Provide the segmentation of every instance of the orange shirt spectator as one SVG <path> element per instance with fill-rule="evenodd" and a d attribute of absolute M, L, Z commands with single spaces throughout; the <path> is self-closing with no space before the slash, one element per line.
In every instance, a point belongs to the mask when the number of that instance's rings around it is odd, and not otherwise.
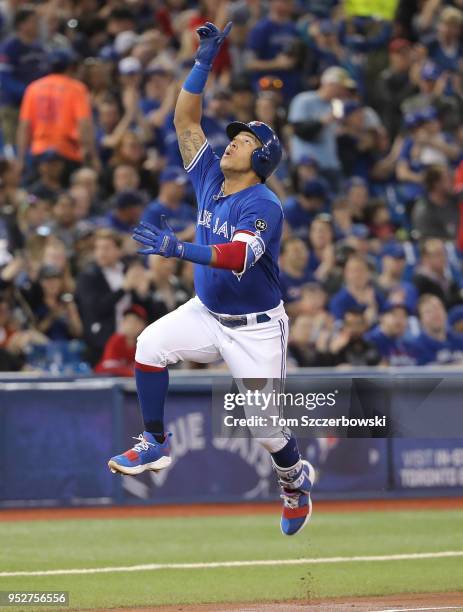
<path fill-rule="evenodd" d="M 66 75 L 58 74 L 52 74 L 32 83 L 26 90 L 20 112 L 20 120 L 29 122 L 30 128 L 30 148 L 33 155 L 39 155 L 49 149 L 54 149 L 65 158 L 75 161 L 82 161 L 83 157 L 79 133 L 79 123 L 83 120 L 88 120 L 92 117 L 87 87 L 81 82 Z"/>
<path fill-rule="evenodd" d="M 50 149 L 54 150 L 67 160 L 79 163 L 86 158 L 93 163 L 97 160 L 89 92 L 86 86 L 80 81 L 72 77 L 76 64 L 76 59 L 69 51 L 57 51 L 55 61 L 52 65 L 53 73 L 30 84 L 26 89 L 20 110 L 20 123 L 18 131 L 18 161 L 22 167 L 28 149 L 35 157 Z"/>

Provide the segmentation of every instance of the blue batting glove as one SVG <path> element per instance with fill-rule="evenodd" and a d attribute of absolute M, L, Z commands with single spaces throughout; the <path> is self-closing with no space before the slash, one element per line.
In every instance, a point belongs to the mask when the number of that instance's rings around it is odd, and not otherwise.
<path fill-rule="evenodd" d="M 214 24 L 208 22 L 197 29 L 200 40 L 198 49 L 195 57 L 196 63 L 203 66 L 209 70 L 212 66 L 213 62 L 217 55 L 223 42 L 229 33 L 232 27 L 232 22 L 229 22 L 221 32 Z"/>
<path fill-rule="evenodd" d="M 137 250 L 139 254 L 147 255 L 156 254 L 167 258 L 172 257 L 182 257 L 184 249 L 183 243 L 177 239 L 173 231 L 168 224 L 164 216 L 161 216 L 161 229 L 147 222 L 141 222 L 134 228 L 133 239 L 147 247 Z"/>

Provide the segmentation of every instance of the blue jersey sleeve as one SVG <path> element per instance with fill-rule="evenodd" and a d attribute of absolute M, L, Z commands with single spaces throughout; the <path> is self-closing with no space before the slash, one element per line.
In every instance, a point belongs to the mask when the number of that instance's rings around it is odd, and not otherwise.
<path fill-rule="evenodd" d="M 259 199 L 257 198 L 246 202 L 242 205 L 232 240 L 238 240 L 246 242 L 247 246 L 244 267 L 240 274 L 235 274 L 238 278 L 257 263 L 258 260 L 265 254 L 267 247 L 272 241 L 279 240 L 282 232 L 283 216 L 281 205 L 271 200 Z"/>
<path fill-rule="evenodd" d="M 234 236 L 240 233 L 251 234 L 259 238 L 264 251 L 270 240 L 276 236 L 282 235 L 283 214 L 281 206 L 270 200 L 254 200 L 243 205 L 238 218 Z"/>
<path fill-rule="evenodd" d="M 220 160 L 218 156 L 214 154 L 210 145 L 206 140 L 191 162 L 185 169 L 188 174 L 193 186 L 198 202 L 198 208 L 201 209 L 204 202 L 208 196 L 211 189 L 215 189 L 218 183 L 224 179 L 220 167 Z"/>

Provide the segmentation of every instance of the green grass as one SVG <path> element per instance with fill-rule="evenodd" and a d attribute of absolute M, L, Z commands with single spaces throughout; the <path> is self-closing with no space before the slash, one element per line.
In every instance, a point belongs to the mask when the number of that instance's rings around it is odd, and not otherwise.
<path fill-rule="evenodd" d="M 279 532 L 278 517 L 263 515 L 212 518 L 138 519 L 0 523 L 0 571 L 38 570 L 133 565 L 152 563 L 180 563 L 260 559 L 288 559 L 304 557 L 358 556 L 459 550 L 463 550 L 462 528 L 463 511 L 423 511 L 419 512 L 330 513 L 314 515 L 311 523 L 297 538 L 285 538 Z M 462 557 L 456 558 L 376 562 L 360 562 L 298 566 L 226 568 L 191 570 L 167 570 L 126 573 L 74 576 L 0 578 L 0 590 L 69 590 L 72 608 L 148 605 L 170 603 L 277 600 L 349 595 L 375 595 L 411 592 L 463 590 Z"/>

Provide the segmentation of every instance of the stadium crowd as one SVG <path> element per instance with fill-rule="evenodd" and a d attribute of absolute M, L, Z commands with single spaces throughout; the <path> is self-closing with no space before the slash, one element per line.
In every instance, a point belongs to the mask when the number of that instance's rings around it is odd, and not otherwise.
<path fill-rule="evenodd" d="M 368 2 L 372 15 L 355 14 L 356 3 L 330 0 L 42 0 L 30 5 L 20 0 L 0 0 L 0 371 L 38 370 L 68 374 L 95 372 L 131 376 L 137 335 L 150 323 L 188 300 L 193 293 L 192 265 L 156 256 L 140 258 L 130 232 L 141 218 L 158 225 L 163 214 L 182 240 L 195 240 L 195 196 L 182 166 L 173 123 L 174 102 L 197 46 L 196 27 L 209 20 L 222 27 L 231 19 L 234 26 L 215 63 L 205 95 L 203 128 L 214 150 L 221 155 L 228 143 L 224 128 L 231 120 L 262 120 L 275 129 L 285 148 L 284 160 L 268 183 L 283 201 L 286 222 L 280 260 L 283 299 L 292 322 L 289 343 L 289 367 L 452 364 L 463 364 L 463 223 L 461 219 L 463 189 L 463 0 L 399 0 L 392 17 L 374 15 L 375 0 Z"/>

